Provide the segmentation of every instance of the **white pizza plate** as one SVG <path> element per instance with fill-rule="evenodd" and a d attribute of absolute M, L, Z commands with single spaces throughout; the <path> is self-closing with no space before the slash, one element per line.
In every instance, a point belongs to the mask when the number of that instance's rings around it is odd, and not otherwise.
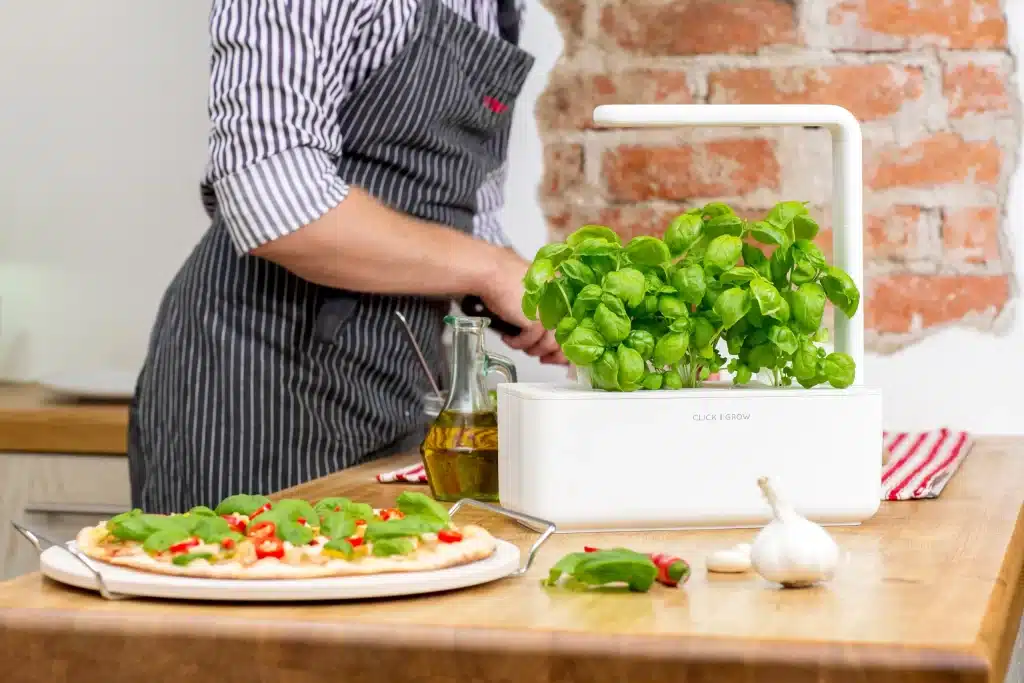
<path fill-rule="evenodd" d="M 498 539 L 495 553 L 489 558 L 465 565 L 432 571 L 296 580 L 235 580 L 192 578 L 160 575 L 103 564 L 95 561 L 90 562 L 100 573 L 108 591 L 118 596 L 194 600 L 257 602 L 274 601 L 336 601 L 393 597 L 446 591 L 474 586 L 501 579 L 517 572 L 520 562 L 520 550 L 509 542 Z M 63 548 L 56 546 L 47 549 L 40 555 L 40 568 L 44 575 L 58 582 L 94 591 L 101 590 L 94 575 L 80 560 Z"/>

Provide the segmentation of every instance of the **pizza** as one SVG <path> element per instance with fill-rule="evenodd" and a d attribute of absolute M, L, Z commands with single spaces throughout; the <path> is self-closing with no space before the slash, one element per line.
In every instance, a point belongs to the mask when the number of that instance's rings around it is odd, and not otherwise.
<path fill-rule="evenodd" d="M 201 505 L 181 514 L 147 514 L 137 508 L 80 531 L 75 542 L 84 554 L 101 562 L 147 572 L 188 577 L 226 579 L 298 579 L 437 570 L 485 559 L 496 551 L 496 538 L 478 525 L 454 526 L 445 507 L 422 493 L 407 491 L 398 496 L 395 508 L 379 509 L 341 497 L 325 498 L 314 503 L 297 499 L 270 500 L 264 496 L 243 494 L 228 497 L 213 509 Z"/>

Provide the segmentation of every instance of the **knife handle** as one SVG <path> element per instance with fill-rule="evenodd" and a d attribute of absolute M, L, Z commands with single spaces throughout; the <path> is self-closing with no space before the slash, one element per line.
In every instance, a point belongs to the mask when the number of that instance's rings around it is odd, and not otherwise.
<path fill-rule="evenodd" d="M 460 307 L 464 314 L 468 316 L 481 317 L 487 318 L 490 322 L 490 327 L 500 334 L 510 336 L 516 336 L 523 332 L 521 328 L 504 320 L 490 310 L 479 297 L 472 295 L 467 295 L 460 301 Z"/>

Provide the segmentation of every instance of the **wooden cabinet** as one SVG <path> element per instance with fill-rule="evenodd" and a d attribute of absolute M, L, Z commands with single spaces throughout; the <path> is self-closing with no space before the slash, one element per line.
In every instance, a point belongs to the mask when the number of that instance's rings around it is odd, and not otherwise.
<path fill-rule="evenodd" d="M 61 542 L 72 540 L 80 528 L 107 518 L 130 507 L 130 493 L 127 458 L 123 455 L 89 455 L 0 453 L 0 581 L 36 570 L 38 566 L 36 550 L 9 524 L 13 520 L 54 541 Z"/>

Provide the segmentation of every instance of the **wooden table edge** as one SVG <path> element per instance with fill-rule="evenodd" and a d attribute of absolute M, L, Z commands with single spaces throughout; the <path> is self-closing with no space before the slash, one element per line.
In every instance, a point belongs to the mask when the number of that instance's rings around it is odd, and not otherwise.
<path fill-rule="evenodd" d="M 865 642 L 800 642 L 718 637 L 634 636 L 618 634 L 589 634 L 538 629 L 518 632 L 504 629 L 433 626 L 403 626 L 392 624 L 283 622 L 218 616 L 193 616 L 181 621 L 155 615 L 135 616 L 120 614 L 89 613 L 79 610 L 0 608 L 0 634 L 10 630 L 26 634 L 61 633 L 60 624 L 73 623 L 76 635 L 86 637 L 145 638 L 155 636 L 177 638 L 215 637 L 227 647 L 231 643 L 249 648 L 258 643 L 270 645 L 301 643 L 308 648 L 362 647 L 380 651 L 392 650 L 417 653 L 450 652 L 481 655 L 496 654 L 526 658 L 547 657 L 571 660 L 613 659 L 617 662 L 690 665 L 732 665 L 741 661 L 746 668 L 803 671 L 811 666 L 820 673 L 872 670 L 885 673 L 880 680 L 913 674 L 958 673 L 966 681 L 989 681 L 990 660 L 974 648 L 907 646 Z"/>
<path fill-rule="evenodd" d="M 1002 681 L 1008 670 L 1024 609 L 1024 506 L 1021 507 L 1000 570 L 996 586 L 989 598 L 975 651 L 988 662 L 995 681 Z"/>

